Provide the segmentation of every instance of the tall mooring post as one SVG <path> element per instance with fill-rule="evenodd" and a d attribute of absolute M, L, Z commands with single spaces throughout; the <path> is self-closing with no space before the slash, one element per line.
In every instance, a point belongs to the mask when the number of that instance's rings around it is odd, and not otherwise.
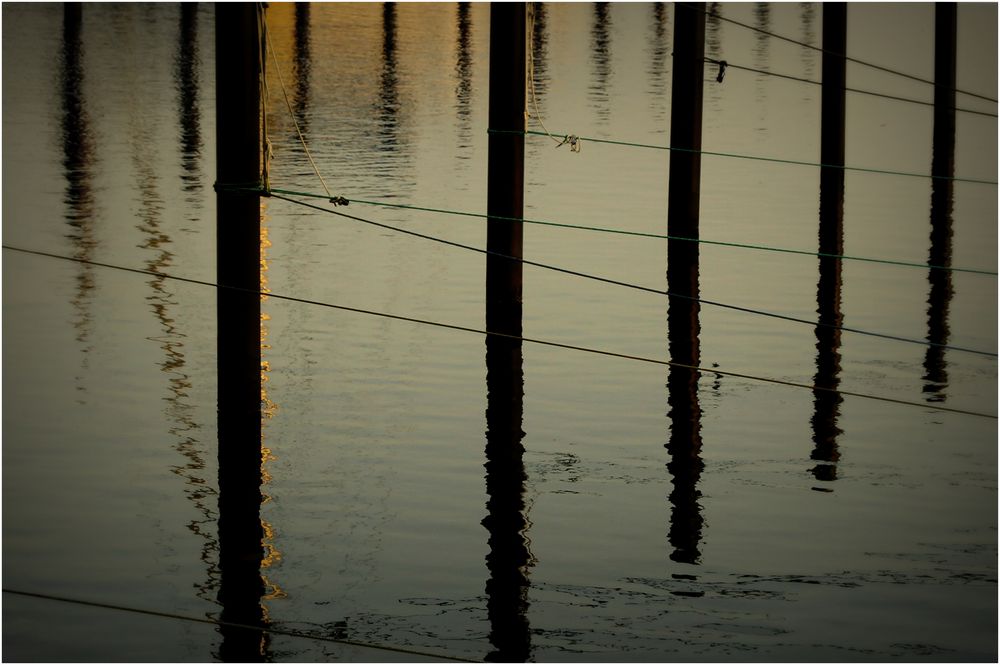
<path fill-rule="evenodd" d="M 950 267 L 952 256 L 952 216 L 955 149 L 956 109 L 957 4 L 940 2 L 936 4 L 935 25 L 935 103 L 932 156 L 931 223 L 929 265 Z M 929 346 L 925 354 L 925 388 L 930 402 L 944 400 L 943 391 L 948 379 L 942 345 L 947 344 L 950 333 L 948 319 L 953 289 L 951 271 L 943 269 L 930 268 L 928 276 L 930 287 L 928 302 L 928 328 L 927 341 L 936 346 Z"/>
<path fill-rule="evenodd" d="M 846 102 L 846 40 L 847 4 L 840 2 L 828 2 L 823 4 L 821 122 L 821 164 L 828 165 L 821 168 L 820 196 L 821 210 L 821 227 L 826 219 L 839 226 L 843 216 Z M 842 246 L 824 246 L 824 241 L 833 241 L 836 233 L 832 231 L 828 234 L 821 233 L 820 253 L 842 254 Z"/>
<path fill-rule="evenodd" d="M 482 523 L 489 533 L 487 604 L 490 627 L 489 638 L 495 649 L 485 659 L 491 662 L 522 662 L 530 657 L 530 629 L 527 619 L 528 569 L 531 559 L 524 533 L 528 526 L 525 516 L 522 414 L 523 410 L 522 327 L 522 258 L 523 218 L 524 143 L 527 73 L 527 8 L 524 3 L 492 3 L 490 14 L 489 134 L 486 283 L 486 330 L 508 336 L 486 336 L 487 394 L 486 484 L 488 513 Z"/>
<path fill-rule="evenodd" d="M 490 11 L 489 133 L 487 222 L 487 251 L 521 259 L 523 250 L 523 224 L 519 221 L 523 216 L 524 154 L 525 107 L 527 74 L 526 59 L 526 5 L 522 3 L 493 2 Z M 522 331 L 522 265 L 520 261 L 489 254 L 486 260 L 486 323 L 488 331 L 520 336 Z"/>
<path fill-rule="evenodd" d="M 668 340 L 671 362 L 695 366 L 700 363 L 699 282 L 699 236 L 702 111 L 704 66 L 705 6 L 700 3 L 675 3 L 673 76 L 671 97 L 669 182 L 667 263 L 668 301 Z M 669 497 L 672 509 L 668 538 L 673 550 L 669 558 L 682 563 L 697 563 L 700 557 L 700 543 L 703 520 L 700 511 L 698 484 L 703 465 L 700 455 L 702 444 L 700 432 L 701 414 L 698 393 L 699 374 L 696 370 L 673 366 L 667 375 L 670 433 L 666 446 L 670 457 L 667 467 L 672 477 L 673 488 Z"/>
<path fill-rule="evenodd" d="M 263 65 L 259 6 L 253 3 L 220 3 L 215 6 L 216 53 L 217 213 L 219 498 L 220 594 L 223 621 L 255 626 L 264 623 L 260 599 L 264 592 L 260 569 L 263 531 L 260 519 L 261 481 L 260 196 L 230 189 L 232 184 L 253 184 L 261 181 L 263 157 L 260 88 Z M 266 637 L 260 632 L 223 628 L 221 659 L 252 662 L 263 660 Z"/>
<path fill-rule="evenodd" d="M 843 321 L 841 306 L 842 278 L 842 260 L 838 257 L 843 254 L 843 219 L 846 110 L 846 4 L 829 2 L 823 4 L 821 122 L 821 156 L 818 252 L 825 255 L 818 258 L 819 276 L 817 285 L 816 370 L 814 385 L 827 390 L 814 390 L 814 412 L 811 419 L 814 447 L 809 457 L 818 463 L 810 470 L 818 481 L 835 481 L 839 456 L 837 439 L 841 431 L 837 425 L 842 397 L 834 392 L 839 386 L 841 340 L 839 327 Z"/>

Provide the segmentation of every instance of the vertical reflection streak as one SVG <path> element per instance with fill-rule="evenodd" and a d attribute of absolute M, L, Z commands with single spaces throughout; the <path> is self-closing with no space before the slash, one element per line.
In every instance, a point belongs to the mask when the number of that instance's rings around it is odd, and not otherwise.
<path fill-rule="evenodd" d="M 936 6 L 935 25 L 935 114 L 933 131 L 932 164 L 932 184 L 930 221 L 931 225 L 929 263 L 936 266 L 950 266 L 952 257 L 952 234 L 953 185 L 956 119 L 955 107 L 957 16 L 956 7 L 940 4 Z M 948 319 L 953 290 L 951 270 L 932 269 L 928 272 L 929 288 L 927 317 L 928 321 L 927 341 L 934 345 L 948 344 L 950 332 Z M 948 379 L 945 351 L 941 346 L 927 346 L 924 362 L 924 391 L 929 402 L 945 402 Z"/>
<path fill-rule="evenodd" d="M 755 37 L 754 56 L 755 68 L 767 71 L 769 67 L 769 58 L 770 36 L 761 32 L 755 31 Z M 757 2 L 754 6 L 755 27 L 762 31 L 770 31 L 771 13 L 770 4 Z M 756 82 L 757 101 L 763 104 L 767 101 L 766 84 L 767 74 L 756 73 L 755 77 Z M 762 118 L 762 127 L 766 126 Z"/>
<path fill-rule="evenodd" d="M 701 456 L 701 411 L 698 393 L 699 371 L 672 366 L 668 373 L 668 395 L 670 434 L 666 447 L 670 458 L 667 465 L 673 487 L 668 499 L 672 508 L 667 540 L 673 548 L 670 559 L 679 563 L 697 564 L 700 560 L 700 544 L 704 521 L 701 513 L 700 492 L 697 488 L 704 465 Z M 693 300 L 670 297 L 668 307 L 668 329 L 670 358 L 673 362 L 697 366 L 700 360 L 699 323 L 699 303 Z M 697 255 L 697 244 L 690 243 L 688 261 L 692 261 L 694 281 L 692 295 L 698 297 Z M 678 248 L 669 258 L 675 265 L 681 262 Z"/>
<path fill-rule="evenodd" d="M 482 522 L 489 533 L 489 553 L 486 558 L 490 576 L 486 584 L 487 610 L 491 630 L 489 638 L 494 650 L 485 657 L 488 662 L 525 662 L 530 655 L 531 649 L 528 610 L 529 569 L 534 563 L 526 533 L 529 525 L 525 513 L 525 485 L 527 478 L 523 462 L 523 373 L 522 346 L 520 340 L 491 336 L 486 337 L 487 390 L 486 473 L 487 507 L 488 513 Z"/>
<path fill-rule="evenodd" d="M 383 61 L 380 78 L 379 101 L 377 112 L 379 135 L 379 151 L 392 152 L 398 148 L 398 116 L 400 103 L 398 90 L 396 30 L 396 2 L 385 2 L 382 7 L 383 33 L 382 55 Z"/>
<path fill-rule="evenodd" d="M 295 83 L 293 108 L 298 127 L 304 137 L 308 135 L 309 123 L 308 111 L 309 105 L 311 61 L 310 25 L 310 4 L 306 2 L 295 2 L 294 38 L 294 63 L 293 72 Z M 298 146 L 298 133 L 293 136 L 293 145 Z"/>
<path fill-rule="evenodd" d="M 456 60 L 455 71 L 457 80 L 455 92 L 460 144 L 463 148 L 469 146 L 471 139 L 471 126 L 472 72 L 473 62 L 472 55 L 470 2 L 459 2 L 457 8 L 457 24 L 458 32 L 456 48 Z"/>
<path fill-rule="evenodd" d="M 181 5 L 180 34 L 178 48 L 175 58 L 175 84 L 179 97 L 182 180 L 182 188 L 191 195 L 186 201 L 190 205 L 195 205 L 199 200 L 194 195 L 202 190 L 202 176 L 200 166 L 202 141 L 200 129 L 200 112 L 198 96 L 198 67 L 199 61 L 197 45 L 198 3 L 184 3 Z M 191 222 L 198 222 L 200 217 L 192 210 Z"/>
<path fill-rule="evenodd" d="M 596 110 L 598 121 L 606 124 L 610 118 L 610 93 L 609 89 L 611 73 L 610 40 L 610 8 L 608 2 L 598 2 L 593 4 L 594 22 L 591 33 L 594 69 L 591 83 L 588 87 L 591 104 Z"/>
<path fill-rule="evenodd" d="M 722 51 L 721 36 L 723 9 L 722 3 L 717 2 L 713 2 L 708 5 L 706 16 L 706 36 L 705 40 L 707 55 L 713 58 L 720 59 Z"/>
<path fill-rule="evenodd" d="M 61 61 L 61 99 L 62 105 L 61 132 L 63 155 L 63 171 L 66 182 L 64 201 L 66 208 L 65 219 L 70 228 L 66 236 L 72 242 L 74 258 L 79 259 L 75 293 L 70 301 L 75 313 L 73 326 L 76 331 L 75 339 L 81 346 L 81 374 L 76 377 L 80 403 L 84 404 L 83 394 L 86 390 L 82 375 L 89 370 L 89 353 L 93 346 L 90 340 L 92 329 L 92 318 L 89 305 L 95 285 L 93 268 L 85 262 L 91 260 L 97 243 L 94 227 L 95 203 L 91 185 L 94 150 L 83 91 L 82 14 L 82 4 L 64 3 L 63 34 Z"/>
<path fill-rule="evenodd" d="M 841 259 L 823 255 L 819 259 L 819 279 L 817 289 L 817 304 L 818 324 L 815 329 L 817 354 L 814 386 L 829 390 L 814 390 L 814 412 L 811 418 L 812 438 L 814 446 L 809 458 L 819 463 L 810 470 L 818 481 L 834 481 L 837 477 L 837 463 L 840 459 L 837 438 L 842 431 L 838 426 L 839 411 L 843 398 L 836 391 L 840 383 L 841 356 L 839 351 L 841 342 L 841 332 L 838 327 L 844 322 L 841 310 L 842 266 Z M 820 219 L 820 254 L 843 254 L 843 231 L 841 219 Z"/>
<path fill-rule="evenodd" d="M 651 57 L 648 75 L 650 93 L 653 100 L 652 104 L 654 115 L 658 125 L 666 119 L 666 80 L 667 58 L 669 54 L 669 43 L 667 25 L 668 16 L 665 3 L 657 2 L 652 4 L 652 14 Z"/>

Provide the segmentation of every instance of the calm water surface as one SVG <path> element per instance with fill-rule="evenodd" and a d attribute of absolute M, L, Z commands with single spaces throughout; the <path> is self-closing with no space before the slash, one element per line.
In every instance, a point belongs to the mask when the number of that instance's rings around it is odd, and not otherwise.
<path fill-rule="evenodd" d="M 927 404 L 922 408 L 849 397 L 825 399 L 811 391 L 705 372 L 687 394 L 670 395 L 664 366 L 529 344 L 523 346 L 523 459 L 502 464 L 484 454 L 503 420 L 488 420 L 484 337 L 269 298 L 263 302 L 267 418 L 264 425 L 264 553 L 250 609 L 276 629 L 458 657 L 580 661 L 817 660 L 994 661 L 997 657 L 997 420 L 935 410 L 935 405 L 993 414 L 997 403 L 997 358 L 844 332 L 836 342 L 807 325 L 705 305 L 700 310 L 700 354 L 705 366 Z M 219 562 L 215 289 L 3 249 L 3 588 L 211 619 L 221 618 Z M 78 18 L 61 4 L 3 6 L 3 244 L 213 282 L 215 277 L 214 11 L 212 5 L 83 5 Z M 282 87 L 325 182 L 361 217 L 484 248 L 484 220 L 359 203 L 374 201 L 483 213 L 486 199 L 489 5 L 273 4 L 266 12 L 279 68 L 269 61 L 268 133 L 273 146 L 272 187 L 323 193 L 291 122 Z M 484 255 L 263 198 L 267 286 L 271 292 L 477 328 L 484 325 Z M 660 146 L 668 144 L 674 5 L 546 4 L 537 11 L 532 45 L 538 112 L 530 128 Z M 3 594 L 3 649 L 7 660 L 389 660 L 415 656 Z M 667 152 L 584 141 L 578 154 L 542 135 L 526 138 L 526 218 L 661 234 L 666 231 Z M 840 304 L 844 326 L 922 340 L 936 334 L 952 345 L 997 353 L 997 277 L 954 272 L 949 297 L 934 297 L 927 269 L 844 260 Z M 812 167 L 704 156 L 701 237 L 816 251 L 820 174 Z M 524 335 L 657 359 L 667 358 L 666 298 L 528 266 L 524 270 Z M 819 86 L 730 67 L 722 84 L 706 66 L 704 150 L 814 162 L 819 160 Z M 929 257 L 931 180 L 851 171 L 846 174 L 844 253 L 923 263 Z M 815 257 L 702 245 L 701 297 L 815 322 L 819 273 Z M 932 107 L 848 93 L 846 163 L 876 169 L 930 173 Z M 665 241 L 528 224 L 526 258 L 664 290 Z M 848 49 L 852 56 L 932 79 L 934 5 L 858 5 L 849 7 Z M 821 54 L 729 22 L 708 20 L 707 55 L 735 65 L 817 80 Z M 952 265 L 997 270 L 997 186 L 957 181 L 953 193 Z M 958 87 L 997 97 L 996 5 L 959 5 Z M 821 5 L 712 4 L 725 17 L 814 45 L 823 33 Z M 997 180 L 997 119 L 959 112 L 955 175 Z M 930 86 L 850 63 L 848 86 L 931 101 Z M 698 417 L 683 432 L 667 414 L 677 405 Z M 996 113 L 996 104 L 959 94 L 959 107 Z"/>

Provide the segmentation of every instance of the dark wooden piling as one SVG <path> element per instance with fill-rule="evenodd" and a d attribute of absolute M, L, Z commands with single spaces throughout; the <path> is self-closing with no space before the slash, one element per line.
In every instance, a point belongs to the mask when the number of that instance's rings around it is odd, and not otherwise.
<path fill-rule="evenodd" d="M 486 474 L 488 514 L 483 522 L 489 533 L 487 604 L 493 649 L 486 660 L 522 662 L 530 656 L 530 632 L 527 619 L 527 569 L 530 559 L 524 534 L 526 530 L 522 433 L 523 391 L 522 348 L 521 340 L 487 335 L 487 411 Z M 487 250 L 510 258 L 488 254 L 486 260 L 486 330 L 518 337 L 522 334 L 522 262 L 523 224 L 519 221 L 523 216 L 524 144 L 527 61 L 526 5 L 522 3 L 492 3 L 490 13 L 489 125 Z"/>
<path fill-rule="evenodd" d="M 703 4 L 679 3 L 675 13 L 673 77 L 671 97 L 670 142 L 671 149 L 668 194 L 668 239 L 667 254 L 668 308 L 668 342 L 671 361 L 688 365 L 698 365 L 700 361 L 699 284 L 699 231 L 702 113 L 704 66 L 705 9 Z M 671 513 L 668 539 L 673 549 L 670 559 L 684 563 L 697 563 L 700 558 L 700 542 L 703 523 L 698 485 L 703 467 L 701 456 L 701 412 L 698 393 L 699 373 L 695 370 L 672 366 L 667 375 L 670 433 L 666 447 L 670 456 L 667 466 L 673 485 L 669 498 Z"/>
<path fill-rule="evenodd" d="M 947 267 L 951 265 L 952 249 L 952 216 L 954 163 L 955 159 L 956 101 L 957 5 L 950 3 L 937 3 L 935 21 L 935 102 L 932 155 L 931 223 L 929 261 L 930 265 Z M 925 390 L 929 401 L 943 401 L 944 389 L 948 381 L 944 350 L 940 345 L 947 344 L 950 334 L 948 319 L 953 290 L 951 271 L 931 268 L 928 275 L 930 287 L 928 299 L 928 328 L 927 341 L 931 343 L 925 354 Z"/>
<path fill-rule="evenodd" d="M 814 446 L 809 457 L 818 463 L 809 470 L 818 481 L 832 481 L 836 479 L 836 463 L 840 457 L 837 440 L 841 431 L 837 424 L 842 397 L 834 392 L 839 386 L 841 340 L 839 327 L 843 322 L 841 307 L 842 277 L 842 260 L 838 257 L 843 254 L 843 220 L 846 111 L 846 29 L 847 7 L 845 3 L 824 3 L 823 8 L 821 119 L 821 156 L 818 252 L 829 256 L 820 256 L 818 260 L 819 276 L 817 285 L 816 368 L 813 385 L 827 390 L 814 390 L 814 410 L 810 421 Z"/>
<path fill-rule="evenodd" d="M 264 619 L 260 601 L 264 591 L 260 570 L 263 532 L 260 516 L 261 491 L 260 212 L 258 195 L 227 190 L 226 185 L 259 183 L 261 177 L 262 153 L 259 76 L 263 63 L 257 12 L 259 7 L 252 3 L 219 3 L 215 8 L 216 51 L 217 207 L 218 353 L 219 497 L 220 599 L 223 620 L 246 625 L 262 625 Z M 225 661 L 262 661 L 265 656 L 266 635 L 252 630 L 224 628 L 220 656 Z"/>
<path fill-rule="evenodd" d="M 487 224 L 487 251 L 520 259 L 523 255 L 523 224 L 519 221 L 523 216 L 524 152 L 526 69 L 526 6 L 522 3 L 492 3 L 490 10 L 489 133 Z M 486 261 L 486 326 L 489 331 L 520 336 L 522 331 L 522 265 L 520 261 L 488 254 Z"/>
<path fill-rule="evenodd" d="M 843 207 L 846 111 L 846 43 L 847 3 L 828 2 L 823 4 L 822 57 L 821 126 L 821 164 L 821 224 L 826 220 L 842 220 Z M 820 252 L 842 254 L 842 248 L 820 244 Z M 831 230 L 829 239 L 821 232 L 821 243 L 825 240 L 832 241 L 837 234 Z"/>

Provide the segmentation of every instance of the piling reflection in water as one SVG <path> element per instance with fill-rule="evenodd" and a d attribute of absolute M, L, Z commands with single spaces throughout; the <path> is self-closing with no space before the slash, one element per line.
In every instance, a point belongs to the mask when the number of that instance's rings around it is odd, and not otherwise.
<path fill-rule="evenodd" d="M 548 31 L 547 20 L 548 9 L 544 2 L 534 2 L 529 5 L 529 23 L 531 30 L 531 42 L 529 46 L 531 52 L 532 72 L 534 76 L 533 83 L 537 101 L 540 106 L 551 81 L 548 72 Z"/>
<path fill-rule="evenodd" d="M 309 128 L 309 118 L 307 113 L 309 105 L 311 59 L 310 28 L 310 4 L 306 2 L 295 2 L 294 34 L 294 61 L 293 74 L 295 82 L 294 89 L 294 97 L 292 105 L 299 130 L 306 136 Z M 297 133 L 293 144 L 297 148 Z"/>
<path fill-rule="evenodd" d="M 183 3 L 180 8 L 181 14 L 178 47 L 175 57 L 175 86 L 179 96 L 179 112 L 181 147 L 182 185 L 185 192 L 196 193 L 202 189 L 202 177 L 200 166 L 202 141 L 200 127 L 200 111 L 198 97 L 199 86 L 198 75 L 198 46 L 197 42 L 198 10 L 198 3 Z M 198 199 L 191 195 L 185 201 L 191 206 L 200 206 Z M 192 222 L 198 221 L 192 209 Z"/>
<path fill-rule="evenodd" d="M 66 223 L 71 227 L 66 236 L 72 243 L 74 257 L 83 261 L 91 260 L 97 241 L 94 230 L 95 218 L 95 204 L 91 181 L 94 149 L 82 87 L 83 82 L 82 25 L 82 4 L 65 3 L 63 11 L 63 33 L 61 61 L 61 100 L 62 104 L 61 131 L 63 155 L 62 163 L 66 186 L 64 199 Z M 74 313 L 75 338 L 82 348 L 81 373 L 76 377 L 79 402 L 84 404 L 84 375 L 89 369 L 89 353 L 93 346 L 91 341 L 92 323 L 90 304 L 95 284 L 93 268 L 85 263 L 78 263 L 75 292 L 71 300 Z"/>
<path fill-rule="evenodd" d="M 606 124 L 610 118 L 610 80 L 611 74 L 610 35 L 610 10 L 609 3 L 603 2 L 596 2 L 593 9 L 593 26 L 591 32 L 593 66 L 592 81 L 588 88 L 588 97 L 592 106 L 596 111 L 598 122 Z"/>
<path fill-rule="evenodd" d="M 382 50 L 383 63 L 380 78 L 379 99 L 377 113 L 379 143 L 378 149 L 385 151 L 394 151 L 398 143 L 398 116 L 400 104 L 398 88 L 396 29 L 396 3 L 387 1 L 382 8 L 383 37 Z"/>
<path fill-rule="evenodd" d="M 952 250 L 952 222 L 954 159 L 956 118 L 955 103 L 957 21 L 954 6 L 936 6 L 935 82 L 935 113 L 933 133 L 932 174 L 937 177 L 932 179 L 929 265 L 951 266 Z M 927 341 L 934 345 L 944 345 L 948 343 L 950 331 L 948 320 L 953 290 L 951 270 L 931 269 L 928 274 L 929 288 L 927 317 L 928 321 Z M 927 346 L 924 362 L 924 391 L 929 402 L 945 402 L 948 379 L 945 351 L 941 346 Z"/>
<path fill-rule="evenodd" d="M 839 387 L 841 331 L 833 326 L 841 326 L 843 322 L 841 307 L 842 273 L 842 259 L 822 255 L 819 259 L 819 277 L 817 289 L 817 306 L 818 324 L 815 329 L 817 355 L 814 386 L 830 390 L 814 390 L 814 410 L 811 420 L 813 447 L 810 458 L 818 462 L 811 470 L 817 481 L 836 481 L 836 465 L 840 457 L 836 438 L 843 432 L 837 425 L 842 395 L 833 391 Z M 838 204 L 823 204 L 824 197 L 843 197 L 843 189 L 830 191 L 821 190 L 821 213 L 819 227 L 819 253 L 842 255 L 843 249 L 842 199 Z"/>
<path fill-rule="evenodd" d="M 470 12 L 470 2 L 459 2 L 457 8 L 457 24 L 458 32 L 456 48 L 456 61 L 455 70 L 457 81 L 455 91 L 459 133 L 462 147 L 467 147 L 471 141 L 472 61 L 472 46 L 471 42 L 472 24 Z"/>
<path fill-rule="evenodd" d="M 669 54 L 669 42 L 667 26 L 668 14 L 666 3 L 658 2 L 652 5 L 652 23 L 650 52 L 651 56 L 649 69 L 647 73 L 655 118 L 658 124 L 666 119 L 667 61 Z"/>
<path fill-rule="evenodd" d="M 527 478 L 523 462 L 523 379 L 522 348 L 521 341 L 489 335 L 486 339 L 487 390 L 486 431 L 486 463 L 487 515 L 482 522 L 488 531 L 490 551 L 486 558 L 490 576 L 486 585 L 488 616 L 491 628 L 489 638 L 494 649 L 485 660 L 496 662 L 523 662 L 531 655 L 530 628 L 527 616 L 529 583 L 528 570 L 534 564 L 526 534 L 529 523 L 525 514 L 525 483 Z"/>
<path fill-rule="evenodd" d="M 700 492 L 697 488 L 704 465 L 702 460 L 701 413 L 698 392 L 699 371 L 671 366 L 668 373 L 668 396 L 670 432 L 666 447 L 670 457 L 667 468 L 671 475 L 673 486 L 668 498 L 671 505 L 671 513 L 668 540 L 673 549 L 670 560 L 696 565 L 700 560 L 700 544 L 704 521 L 701 513 Z M 699 321 L 699 303 L 693 300 L 670 297 L 668 304 L 668 330 L 670 359 L 674 362 L 695 366 L 700 362 Z M 680 247 L 671 251 L 669 260 L 673 265 L 688 262 L 693 278 L 691 295 L 698 296 L 698 252 L 696 243 L 688 243 L 687 251 Z M 675 281 L 670 290 L 678 288 Z"/>

